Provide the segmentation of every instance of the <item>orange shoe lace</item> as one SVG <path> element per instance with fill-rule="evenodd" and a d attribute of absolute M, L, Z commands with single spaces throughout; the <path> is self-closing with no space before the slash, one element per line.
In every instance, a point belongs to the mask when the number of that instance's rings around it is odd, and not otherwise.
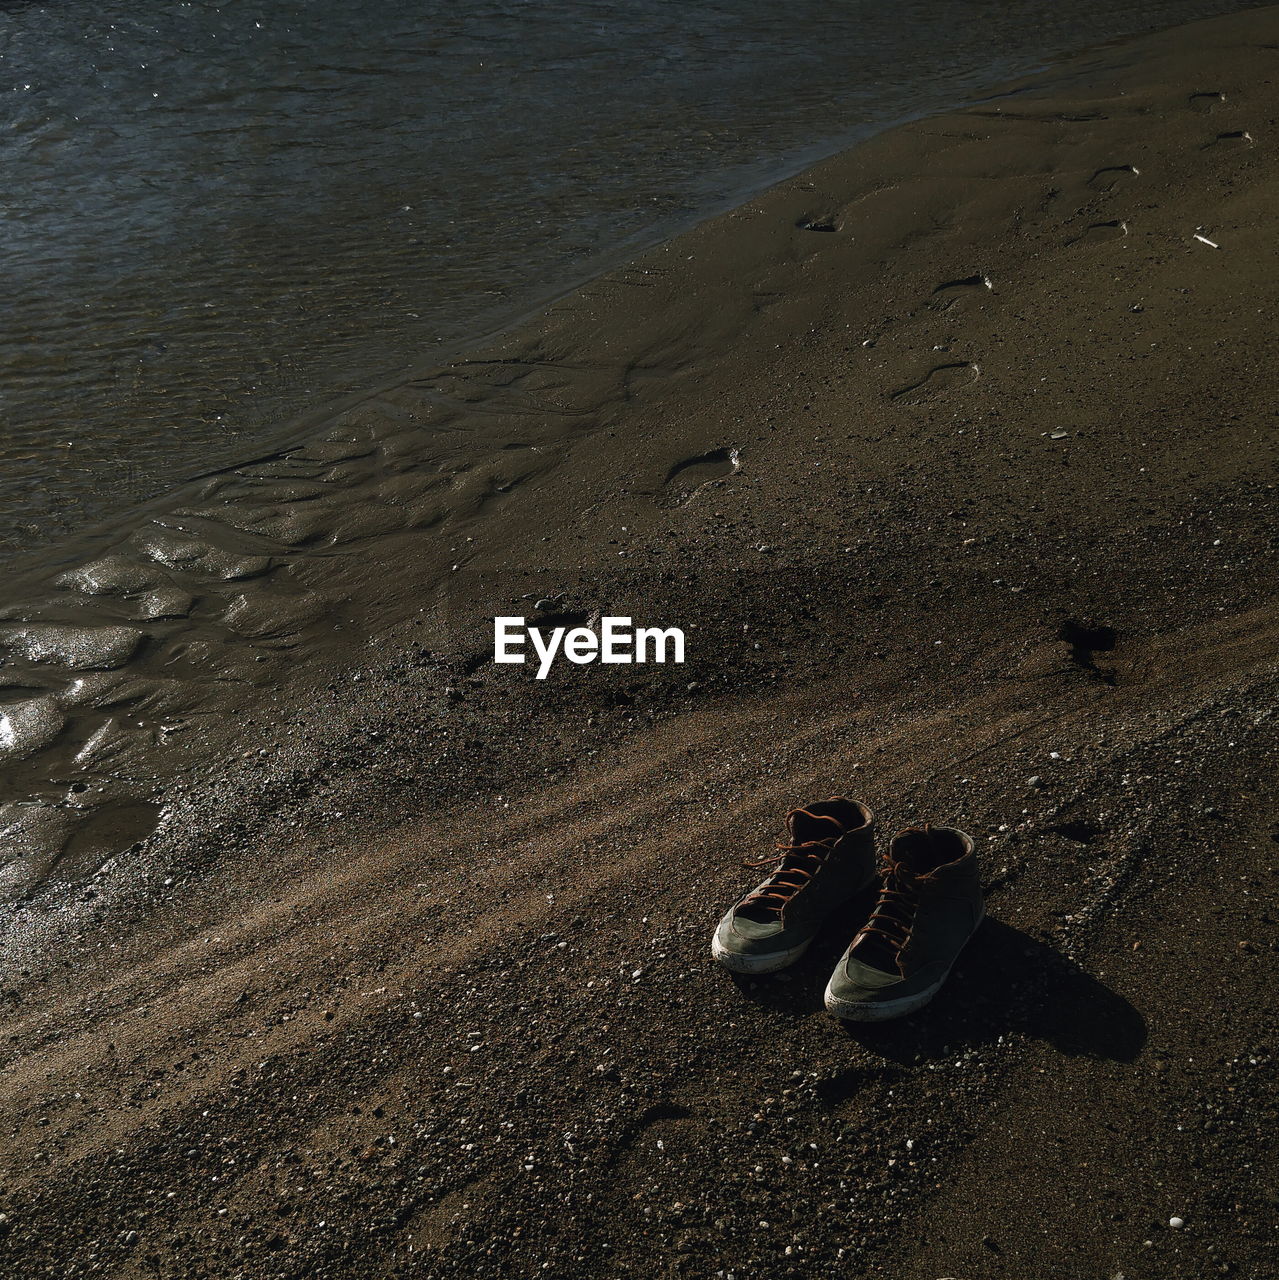
<path fill-rule="evenodd" d="M 743 865 L 750 868 L 758 868 L 777 864 L 773 874 L 761 885 L 744 899 L 741 905 L 761 907 L 780 914 L 790 899 L 812 879 L 843 833 L 843 826 L 834 816 L 813 814 L 806 810 L 798 809 L 787 814 L 787 829 L 793 832 L 795 817 L 802 816 L 817 821 L 827 821 L 835 826 L 837 832 L 828 838 L 797 843 L 776 843 L 776 853 L 761 859 L 744 860 Z"/>
<path fill-rule="evenodd" d="M 913 931 L 919 899 L 918 885 L 902 875 L 900 866 L 887 862 L 882 871 L 883 883 L 874 909 L 859 936 L 859 941 L 871 935 L 878 935 L 896 958 L 909 941 Z"/>

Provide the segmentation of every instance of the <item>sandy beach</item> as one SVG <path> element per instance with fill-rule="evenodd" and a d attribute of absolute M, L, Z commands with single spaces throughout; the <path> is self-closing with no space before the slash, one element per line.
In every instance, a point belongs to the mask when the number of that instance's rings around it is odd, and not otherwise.
<path fill-rule="evenodd" d="M 906 124 L 829 160 L 562 298 L 508 333 L 308 421 L 271 455 L 206 476 L 126 522 L 29 564 L 1 608 L 4 1083 L 0 1112 L 0 1275 L 154 1278 L 661 1276 L 1130 1280 L 1275 1274 L 1276 705 L 1274 336 L 1279 315 L 1279 11 L 1268 7 L 1104 49 L 952 114 Z M 921 819 L 975 834 L 990 915 L 933 1006 L 901 1023 L 856 1030 L 825 1014 L 821 986 L 852 931 L 837 925 L 786 975 L 739 981 L 711 963 L 709 935 L 794 805 L 838 793 L 867 802 L 889 831 Z M 685 665 L 517 667 L 493 664 L 493 617 L 534 612 L 574 622 L 615 614 L 686 631 Z"/>

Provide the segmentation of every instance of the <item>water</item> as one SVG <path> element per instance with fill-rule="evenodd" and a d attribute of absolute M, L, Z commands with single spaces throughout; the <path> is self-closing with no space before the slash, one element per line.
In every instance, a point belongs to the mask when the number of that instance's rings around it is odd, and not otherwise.
<path fill-rule="evenodd" d="M 608 255 L 660 237 L 835 146 L 894 120 L 969 99 L 987 86 L 1098 42 L 1244 7 L 1224 2 L 1052 3 L 721 0 L 385 0 L 375 6 L 281 0 L 93 0 L 45 6 L 0 0 L 0 124 L 5 142 L 0 220 L 0 562 L 253 449 L 283 423 L 518 312 Z"/>

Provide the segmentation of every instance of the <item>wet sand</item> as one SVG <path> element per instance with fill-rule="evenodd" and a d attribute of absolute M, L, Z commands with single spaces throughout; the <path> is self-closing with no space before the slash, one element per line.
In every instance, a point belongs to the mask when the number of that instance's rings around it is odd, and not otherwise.
<path fill-rule="evenodd" d="M 0 1272 L 149 1277 L 660 1275 L 965 1277 L 1267 1275 L 1273 1271 L 1275 704 L 1273 339 L 1279 301 L 1272 122 L 1279 113 L 1279 13 L 1265 9 L 1106 50 L 963 111 L 882 134 L 563 299 L 516 331 L 315 422 L 272 457 L 206 478 L 135 523 L 31 568 L 4 608 L 6 973 Z M 792 805 L 836 791 L 870 803 L 887 829 L 921 818 L 958 824 L 978 835 L 991 916 L 932 1008 L 889 1028 L 848 1031 L 823 1014 L 820 993 L 848 921 L 784 978 L 736 983 L 709 962 L 709 932 Z M 549 596 L 567 617 L 622 613 L 687 629 L 685 667 L 558 668 L 544 684 L 491 658 L 491 619 Z"/>

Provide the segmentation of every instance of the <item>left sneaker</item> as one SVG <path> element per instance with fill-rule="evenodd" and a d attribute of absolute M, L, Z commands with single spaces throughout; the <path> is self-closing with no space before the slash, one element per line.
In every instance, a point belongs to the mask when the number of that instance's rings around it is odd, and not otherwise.
<path fill-rule="evenodd" d="M 836 797 L 791 812 L 787 818 L 788 841 L 778 845 L 775 855 L 745 864 L 752 867 L 773 866 L 772 874 L 724 915 L 712 940 L 712 955 L 725 968 L 744 974 L 765 974 L 785 968 L 803 954 L 828 918 L 875 879 L 874 816 L 863 804 Z"/>
<path fill-rule="evenodd" d="M 870 917 L 845 952 L 827 985 L 824 1000 L 829 1011 L 843 1020 L 882 1021 L 904 1016 L 926 1005 L 940 989 L 962 949 L 984 918 L 985 909 L 972 838 L 955 828 L 925 826 L 900 832 L 893 840 L 881 866 L 879 898 Z"/>

